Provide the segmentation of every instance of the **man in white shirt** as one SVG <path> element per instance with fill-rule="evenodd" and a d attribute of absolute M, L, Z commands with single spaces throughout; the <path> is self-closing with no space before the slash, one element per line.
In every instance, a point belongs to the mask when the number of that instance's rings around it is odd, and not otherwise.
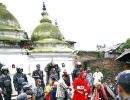
<path fill-rule="evenodd" d="M 103 75 L 100 71 L 98 66 L 96 69 L 96 71 L 93 75 L 94 80 L 94 84 L 98 83 L 99 81 L 100 83 L 103 77 Z"/>

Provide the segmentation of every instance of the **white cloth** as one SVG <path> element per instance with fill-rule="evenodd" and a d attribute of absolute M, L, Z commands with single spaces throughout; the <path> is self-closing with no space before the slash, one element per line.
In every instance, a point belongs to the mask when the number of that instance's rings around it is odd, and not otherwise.
<path fill-rule="evenodd" d="M 66 85 L 63 79 L 60 79 L 58 82 L 56 94 L 57 99 L 58 98 L 65 98 L 65 91 L 67 91 L 68 86 Z"/>
<path fill-rule="evenodd" d="M 100 83 L 103 77 L 103 74 L 100 72 L 95 72 L 93 75 L 94 80 L 94 84 L 98 83 L 99 81 Z"/>

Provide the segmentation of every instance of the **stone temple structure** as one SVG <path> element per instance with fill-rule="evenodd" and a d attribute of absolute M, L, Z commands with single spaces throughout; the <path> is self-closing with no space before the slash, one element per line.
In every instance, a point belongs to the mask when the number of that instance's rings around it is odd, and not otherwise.
<path fill-rule="evenodd" d="M 65 41 L 65 39 L 63 35 L 60 31 L 57 25 L 53 25 L 51 20 L 49 19 L 48 14 L 46 10 L 45 4 L 43 2 L 43 10 L 42 14 L 43 18 L 41 20 L 39 25 L 34 29 L 30 39 L 29 39 L 27 34 L 25 31 L 21 30 L 20 25 L 17 20 L 7 9 L 1 2 L 0 5 L 0 62 L 4 64 L 9 67 L 10 71 L 10 74 L 14 74 L 15 73 L 15 69 L 12 65 L 23 67 L 24 73 L 31 75 L 32 71 L 36 69 L 36 64 L 40 64 L 41 65 L 41 69 L 45 71 L 44 72 L 45 78 L 44 76 L 45 81 L 47 81 L 49 77 L 51 69 L 54 68 L 56 68 L 59 76 L 60 77 L 65 68 L 70 75 L 74 67 L 74 46 L 75 42 L 71 41 Z"/>

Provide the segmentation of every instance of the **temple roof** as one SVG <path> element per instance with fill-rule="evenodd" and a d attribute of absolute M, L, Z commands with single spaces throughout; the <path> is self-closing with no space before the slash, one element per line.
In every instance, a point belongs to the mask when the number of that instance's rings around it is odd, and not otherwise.
<path fill-rule="evenodd" d="M 5 4 L 4 6 L 1 2 L 0 4 L 0 31 L 5 30 L 11 30 L 9 31 L 14 30 L 19 30 L 20 28 L 20 26 L 16 18 L 6 9 Z"/>
<path fill-rule="evenodd" d="M 43 18 L 41 19 L 40 23 L 34 30 L 31 37 L 32 41 L 38 43 L 43 44 L 47 43 L 45 44 L 50 43 L 64 43 L 64 38 L 62 34 L 58 28 L 57 26 L 53 25 L 51 21 L 48 17 L 48 13 L 46 12 L 46 8 L 44 2 L 43 4 L 43 10 L 42 14 Z"/>
<path fill-rule="evenodd" d="M 15 19 L 14 15 L 9 12 L 6 8 L 6 6 L 1 3 L 0 4 L 0 40 L 4 41 L 3 40 L 15 41 L 19 41 L 28 39 L 27 33 L 25 33 L 22 29 L 21 31 L 20 25 L 16 18 Z"/>

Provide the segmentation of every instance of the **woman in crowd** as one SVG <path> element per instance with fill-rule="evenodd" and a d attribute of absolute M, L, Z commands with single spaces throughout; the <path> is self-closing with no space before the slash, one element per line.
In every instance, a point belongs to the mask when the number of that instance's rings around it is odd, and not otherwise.
<path fill-rule="evenodd" d="M 41 79 L 37 79 L 36 82 L 36 87 L 34 88 L 35 100 L 43 100 L 44 98 L 44 91 L 42 86 L 42 82 Z"/>
<path fill-rule="evenodd" d="M 92 94 L 91 93 L 91 91 L 87 81 L 86 80 L 86 72 L 80 72 L 80 73 L 79 77 L 74 79 L 73 85 L 74 91 L 74 95 L 72 100 L 88 100 L 88 95 Z"/>
<path fill-rule="evenodd" d="M 46 100 L 50 100 L 50 95 L 51 87 L 51 83 L 49 81 L 46 87 L 45 86 L 45 90 L 44 93 L 45 91 L 45 96 Z"/>
<path fill-rule="evenodd" d="M 54 78 L 52 78 L 52 85 L 50 93 L 50 100 L 57 100 L 56 97 L 57 85 L 58 83 L 56 79 Z"/>

